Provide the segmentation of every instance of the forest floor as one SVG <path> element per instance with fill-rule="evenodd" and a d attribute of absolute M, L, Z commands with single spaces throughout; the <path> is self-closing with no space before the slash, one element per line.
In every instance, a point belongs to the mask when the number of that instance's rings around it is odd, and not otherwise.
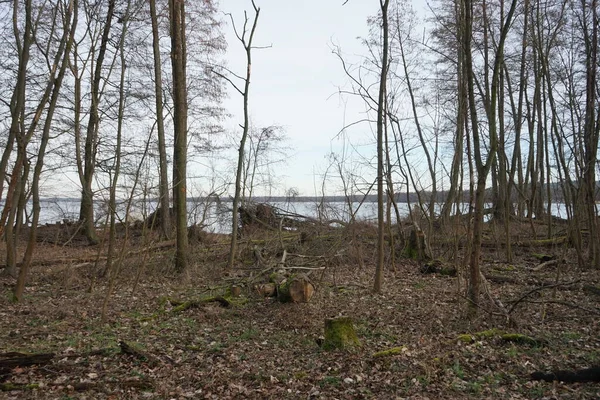
<path fill-rule="evenodd" d="M 225 273 L 227 238 L 214 236 L 192 244 L 191 268 L 184 278 L 171 271 L 174 249 L 169 243 L 147 247 L 136 245 L 128 249 L 107 306 L 106 321 L 100 321 L 110 279 L 97 277 L 96 247 L 71 242 L 65 246 L 47 242 L 39 243 L 23 301 L 11 303 L 13 279 L 0 277 L 0 364 L 11 357 L 52 353 L 31 365 L 0 366 L 0 399 L 558 399 L 600 399 L 600 383 L 550 383 L 530 380 L 531 372 L 584 368 L 600 364 L 600 296 L 589 287 L 600 287 L 600 271 L 579 269 L 570 254 L 558 249 L 514 246 L 515 260 L 506 264 L 503 249 L 486 249 L 482 261 L 484 275 L 489 276 L 490 297 L 501 301 L 511 320 L 485 296 L 477 317 L 469 318 L 463 282 L 456 277 L 421 273 L 417 262 L 398 258 L 395 269 L 386 270 L 383 294 L 375 295 L 371 290 L 374 267 L 371 247 L 364 246 L 365 265 L 316 256 L 314 265 L 320 268 L 311 275 L 317 289 L 309 304 L 283 304 L 272 298 L 260 298 L 251 287 L 242 287 L 242 295 L 228 308 L 214 301 L 178 312 L 177 302 L 221 293 L 231 282 L 240 283 L 261 269 L 250 265 Z M 325 351 L 318 345 L 326 319 L 344 315 L 353 319 L 361 346 L 350 350 Z M 558 254 L 565 260 L 543 267 L 535 253 Z M 536 340 L 531 343 L 508 341 L 501 332 L 523 334 Z M 265 254 L 265 260 L 277 260 L 277 256 Z"/>

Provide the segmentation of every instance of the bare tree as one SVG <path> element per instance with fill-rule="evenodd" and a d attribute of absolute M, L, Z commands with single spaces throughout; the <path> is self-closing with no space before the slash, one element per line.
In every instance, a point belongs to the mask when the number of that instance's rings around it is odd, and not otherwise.
<path fill-rule="evenodd" d="M 96 165 L 96 158 L 98 142 L 98 134 L 100 121 L 99 112 L 99 105 L 101 94 L 101 81 L 103 74 L 103 68 L 105 56 L 109 42 L 113 19 L 115 12 L 115 0 L 109 0 L 104 24 L 102 28 L 102 36 L 96 60 L 90 94 L 91 98 L 88 121 L 86 130 L 83 163 L 83 169 L 80 173 L 80 179 L 82 187 L 80 210 L 79 218 L 83 228 L 83 232 L 86 236 L 91 244 L 96 244 L 99 242 L 95 227 L 94 212 L 94 195 L 92 187 Z"/>
<path fill-rule="evenodd" d="M 37 227 L 41 211 L 40 200 L 40 179 L 43 169 L 46 150 L 50 137 L 54 113 L 57 105 L 62 84 L 68 65 L 68 60 L 78 21 L 78 0 L 62 1 L 57 4 L 55 18 L 62 20 L 62 27 L 63 33 L 56 56 L 54 65 L 59 68 L 55 77 L 51 75 L 52 91 L 45 120 L 32 181 L 33 209 L 29 238 L 13 294 L 15 300 L 20 302 L 24 289 L 27 276 L 31 263 L 37 239 Z"/>
<path fill-rule="evenodd" d="M 378 237 L 377 244 L 377 261 L 374 279 L 374 284 L 373 289 L 375 293 L 381 293 L 383 284 L 383 275 L 385 251 L 384 192 L 384 164 L 385 160 L 384 149 L 384 128 L 386 121 L 385 98 L 387 90 L 387 78 L 389 58 L 389 27 L 388 14 L 389 0 L 380 0 L 381 19 L 383 40 L 382 43 L 382 58 L 379 85 L 377 108 L 377 205 Z"/>
<path fill-rule="evenodd" d="M 111 179 L 109 191 L 109 214 L 110 221 L 109 230 L 108 249 L 105 272 L 110 273 L 115 252 L 116 240 L 117 190 L 121 168 L 124 117 L 126 98 L 126 71 L 127 65 L 125 44 L 131 16 L 130 12 L 131 6 L 131 0 L 128 0 L 123 14 L 120 16 L 121 26 L 120 38 L 117 47 L 120 64 L 120 77 L 118 95 L 117 126 L 114 162 L 111 173 Z"/>
<path fill-rule="evenodd" d="M 581 0 L 581 14 L 580 21 L 584 42 L 586 95 L 585 100 L 584 133 L 584 163 L 582 184 L 586 207 L 588 226 L 590 233 L 590 250 L 589 261 L 594 268 L 600 269 L 600 228 L 598 224 L 597 209 L 595 202 L 597 187 L 596 179 L 597 159 L 600 131 L 600 108 L 598 104 L 598 40 L 600 20 L 597 0 Z"/>
<path fill-rule="evenodd" d="M 185 2 L 181 0 L 169 0 L 169 10 L 171 29 L 171 57 L 173 81 L 174 122 L 174 180 L 173 184 L 174 190 L 174 199 L 176 223 L 176 238 L 177 246 L 175 264 L 176 272 L 187 272 L 189 259 L 188 248 L 187 223 L 187 197 L 186 193 L 187 165 L 187 121 L 188 113 L 186 75 L 186 42 L 185 19 Z"/>
<path fill-rule="evenodd" d="M 26 138 L 24 115 L 25 109 L 27 71 L 30 55 L 30 49 L 33 42 L 33 34 L 32 5 L 30 0 L 24 1 L 25 23 L 22 33 L 18 28 L 19 10 L 20 1 L 14 0 L 13 5 L 13 27 L 18 59 L 18 73 L 10 104 L 11 123 L 7 146 L 4 152 L 2 160 L 7 165 L 1 165 L 4 175 L 15 140 L 17 144 L 17 159 L 13 169 L 10 183 L 7 192 L 6 199 L 0 220 L 0 229 L 3 229 L 8 248 L 5 273 L 16 277 L 16 254 L 14 248 L 11 244 L 13 240 L 13 221 L 9 216 L 14 214 L 15 193 L 17 188 L 17 178 L 21 173 L 22 167 L 25 162 Z M 0 193 L 4 183 L 4 176 L 1 176 Z"/>
<path fill-rule="evenodd" d="M 238 150 L 238 155 L 235 182 L 235 191 L 233 201 L 232 232 L 231 236 L 230 249 L 227 265 L 228 268 L 232 268 L 235 261 L 237 250 L 237 246 L 239 215 L 238 209 L 240 204 L 242 189 L 242 174 L 244 170 L 244 158 L 246 150 L 246 143 L 249 131 L 249 93 L 251 73 L 253 41 L 260 13 L 260 7 L 257 7 L 254 0 L 252 0 L 252 6 L 254 11 L 254 15 L 251 27 L 248 26 L 250 21 L 246 11 L 244 13 L 244 23 L 241 32 L 238 32 L 232 15 L 230 14 L 232 25 L 236 36 L 244 48 L 246 59 L 246 73 L 244 77 L 231 73 L 235 77 L 243 81 L 243 90 L 230 78 L 220 73 L 215 71 L 215 73 L 227 80 L 232 86 L 243 98 L 243 116 L 242 133 Z"/>
<path fill-rule="evenodd" d="M 159 159 L 159 207 L 161 211 L 161 217 L 160 221 L 162 234 L 167 239 L 171 234 L 170 202 L 168 176 L 167 156 L 163 112 L 163 98 L 162 69 L 158 23 L 156 7 L 156 0 L 149 0 L 150 14 L 152 29 L 154 64 L 156 118 Z"/>
<path fill-rule="evenodd" d="M 486 187 L 488 176 L 494 161 L 498 147 L 497 120 L 497 108 L 500 74 L 502 70 L 504 46 L 512 21 L 513 16 L 516 8 L 517 0 L 512 0 L 510 7 L 500 33 L 500 37 L 495 51 L 489 92 L 484 96 L 485 102 L 485 113 L 487 118 L 489 141 L 488 153 L 485 160 L 481 150 L 484 144 L 481 137 L 476 102 L 472 47 L 473 10 L 474 6 L 472 0 L 464 0 L 463 36 L 460 41 L 465 51 L 465 64 L 468 89 L 469 108 L 471 119 L 471 128 L 473 139 L 473 150 L 476 176 L 475 199 L 473 214 L 473 225 L 471 251 L 469 265 L 469 276 L 468 299 L 473 306 L 472 310 L 476 311 L 479 304 L 481 272 L 480 268 L 481 248 Z"/>

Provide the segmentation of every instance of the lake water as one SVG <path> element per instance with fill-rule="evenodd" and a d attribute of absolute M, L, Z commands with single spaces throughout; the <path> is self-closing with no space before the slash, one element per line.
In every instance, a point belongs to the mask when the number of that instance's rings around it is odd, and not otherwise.
<path fill-rule="evenodd" d="M 203 224 L 208 231 L 227 233 L 231 231 L 232 208 L 232 201 L 188 201 L 188 216 L 189 224 Z M 324 220 L 334 220 L 348 221 L 350 217 L 347 202 L 328 202 L 324 203 L 301 201 L 291 202 L 270 202 L 269 204 L 275 207 L 284 213 L 296 214 L 313 218 L 320 218 Z M 40 224 L 52 224 L 64 220 L 77 221 L 79 214 L 79 199 L 43 199 L 41 203 L 42 210 L 40 216 Z M 352 204 L 352 208 L 358 220 L 376 221 L 377 211 L 377 203 L 367 202 L 361 204 L 356 202 Z M 130 220 L 142 220 L 156 209 L 157 203 L 152 201 L 145 204 L 138 202 L 132 205 L 129 212 Z M 96 202 L 95 209 L 96 224 L 103 224 L 107 214 L 108 207 L 100 202 Z M 120 203 L 117 207 L 118 218 L 124 219 L 126 212 L 126 203 Z M 408 204 L 399 202 L 398 207 L 402 217 L 407 216 L 409 212 Z"/>
<path fill-rule="evenodd" d="M 230 201 L 190 201 L 188 203 L 188 217 L 190 225 L 202 223 L 208 231 L 226 233 L 231 232 L 232 205 Z M 324 220 L 335 220 L 348 221 L 350 217 L 347 202 L 327 202 L 323 203 L 306 201 L 290 201 L 269 203 L 281 211 Z M 51 224 L 65 220 L 74 221 L 78 219 L 79 211 L 79 199 L 42 199 L 41 204 L 42 209 L 40 217 L 40 224 Z M 377 204 L 373 202 L 366 202 L 362 203 L 354 202 L 352 208 L 358 220 L 375 222 L 377 218 Z M 157 205 L 155 201 L 145 202 L 138 201 L 132 204 L 130 211 L 130 220 L 140 220 L 155 210 Z M 108 207 L 104 202 L 96 201 L 96 220 L 97 224 L 103 224 L 106 218 Z M 565 218 L 566 214 L 564 204 L 553 204 L 553 215 Z M 405 203 L 398 203 L 399 212 L 401 217 L 409 216 L 409 205 Z M 126 202 L 121 202 L 117 208 L 117 214 L 119 218 L 124 219 L 126 212 Z M 465 214 L 468 210 L 468 203 L 463 203 L 461 211 Z M 395 223 L 395 213 L 392 209 L 392 219 Z M 30 207 L 28 213 L 32 212 Z"/>

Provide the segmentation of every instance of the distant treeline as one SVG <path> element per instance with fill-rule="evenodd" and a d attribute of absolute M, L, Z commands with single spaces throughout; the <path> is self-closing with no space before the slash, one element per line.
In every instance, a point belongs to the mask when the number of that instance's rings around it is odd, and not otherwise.
<path fill-rule="evenodd" d="M 309 202 L 313 203 L 320 202 L 328 203 L 337 202 L 347 202 L 347 197 L 340 195 L 335 195 L 331 196 L 253 196 L 252 201 L 258 203 L 274 203 L 297 202 Z M 416 192 L 406 193 L 397 193 L 394 200 L 399 203 L 419 203 L 419 195 L 422 201 L 429 201 L 432 195 L 430 191 L 423 191 L 418 194 Z M 557 183 L 552 183 L 551 190 L 552 202 L 563 203 L 564 199 L 561 186 Z M 374 193 L 366 196 L 362 195 L 354 195 L 350 196 L 351 202 L 377 202 L 377 197 Z M 79 203 L 80 198 L 64 198 L 55 197 L 42 199 L 46 202 L 75 202 Z M 443 203 L 448 195 L 447 191 L 439 191 L 436 196 L 438 203 Z M 205 202 L 209 197 L 189 197 L 188 202 Z M 598 181 L 596 191 L 596 201 L 600 201 L 600 181 Z M 462 202 L 469 202 L 469 195 L 468 191 L 463 191 Z M 493 190 L 487 188 L 488 199 L 491 203 Z M 223 197 L 218 200 L 227 202 L 232 200 L 230 197 Z M 513 192 L 513 201 L 517 202 L 517 194 Z M 543 186 L 541 191 L 544 196 L 546 195 L 546 190 Z M 216 198 L 212 195 L 210 199 L 214 201 Z M 156 203 L 157 199 L 152 199 L 148 201 L 155 201 Z M 544 201 L 548 200 L 544 197 Z"/>
<path fill-rule="evenodd" d="M 259 196 L 253 197 L 253 202 L 265 203 L 302 202 L 322 202 L 326 203 L 337 202 L 348 202 L 347 197 L 340 195 L 334 196 L 324 196 L 320 197 L 314 196 L 296 196 L 292 197 L 280 196 Z M 432 194 L 430 191 L 423 191 L 417 194 L 416 192 L 406 193 L 397 193 L 394 197 L 396 202 L 401 203 L 419 203 L 419 196 L 422 201 L 430 201 Z M 551 201 L 560 203 L 564 202 L 563 192 L 559 183 L 553 183 L 551 186 Z M 371 194 L 366 196 L 362 195 L 353 195 L 349 197 L 352 202 L 377 202 L 377 194 Z M 443 203 L 448 195 L 447 191 L 439 191 L 436 195 L 437 203 Z M 468 191 L 463 191 L 462 196 L 462 202 L 469 202 L 469 195 Z M 596 201 L 600 201 L 600 181 L 598 181 L 596 191 Z M 492 188 L 487 188 L 487 198 L 491 203 L 493 192 Z M 541 192 L 544 197 L 544 201 L 547 201 L 546 196 L 546 190 L 543 185 Z M 518 194 L 513 192 L 513 201 L 518 202 Z M 195 199 L 199 201 L 204 199 Z"/>

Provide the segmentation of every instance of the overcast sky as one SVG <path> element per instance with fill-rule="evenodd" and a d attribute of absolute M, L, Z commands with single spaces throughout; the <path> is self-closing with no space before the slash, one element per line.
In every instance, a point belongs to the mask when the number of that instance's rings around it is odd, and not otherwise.
<path fill-rule="evenodd" d="M 250 106 L 252 122 L 257 126 L 281 125 L 285 130 L 292 150 L 287 166 L 278 169 L 285 175 L 283 186 L 298 188 L 301 195 L 315 195 L 313 174 L 323 171 L 327 163 L 325 157 L 332 149 L 340 146 L 340 140 L 334 138 L 345 124 L 364 118 L 364 107 L 358 101 L 347 103 L 338 94 L 338 88 L 347 83 L 340 62 L 332 52 L 332 43 L 340 46 L 345 54 L 362 54 L 366 51 L 357 38 L 367 36 L 367 18 L 377 13 L 379 5 L 378 0 L 351 0 L 343 6 L 343 0 L 256 0 L 256 4 L 261 8 L 260 17 L 254 42 L 256 46 L 272 46 L 266 49 L 257 49 L 253 53 Z M 233 34 L 232 28 L 229 24 L 225 29 L 229 46 L 226 58 L 230 68 L 241 75 L 245 70 L 245 57 L 243 48 Z M 243 24 L 243 10 L 252 11 L 251 0 L 221 0 L 220 7 L 225 13 L 232 13 L 238 25 Z M 234 116 L 227 126 L 234 130 L 241 121 L 242 97 L 230 89 L 230 96 L 225 105 Z M 365 141 L 369 141 L 372 134 L 370 126 L 364 125 L 358 128 L 365 136 Z M 423 7 L 424 0 L 414 0 L 415 7 Z"/>

